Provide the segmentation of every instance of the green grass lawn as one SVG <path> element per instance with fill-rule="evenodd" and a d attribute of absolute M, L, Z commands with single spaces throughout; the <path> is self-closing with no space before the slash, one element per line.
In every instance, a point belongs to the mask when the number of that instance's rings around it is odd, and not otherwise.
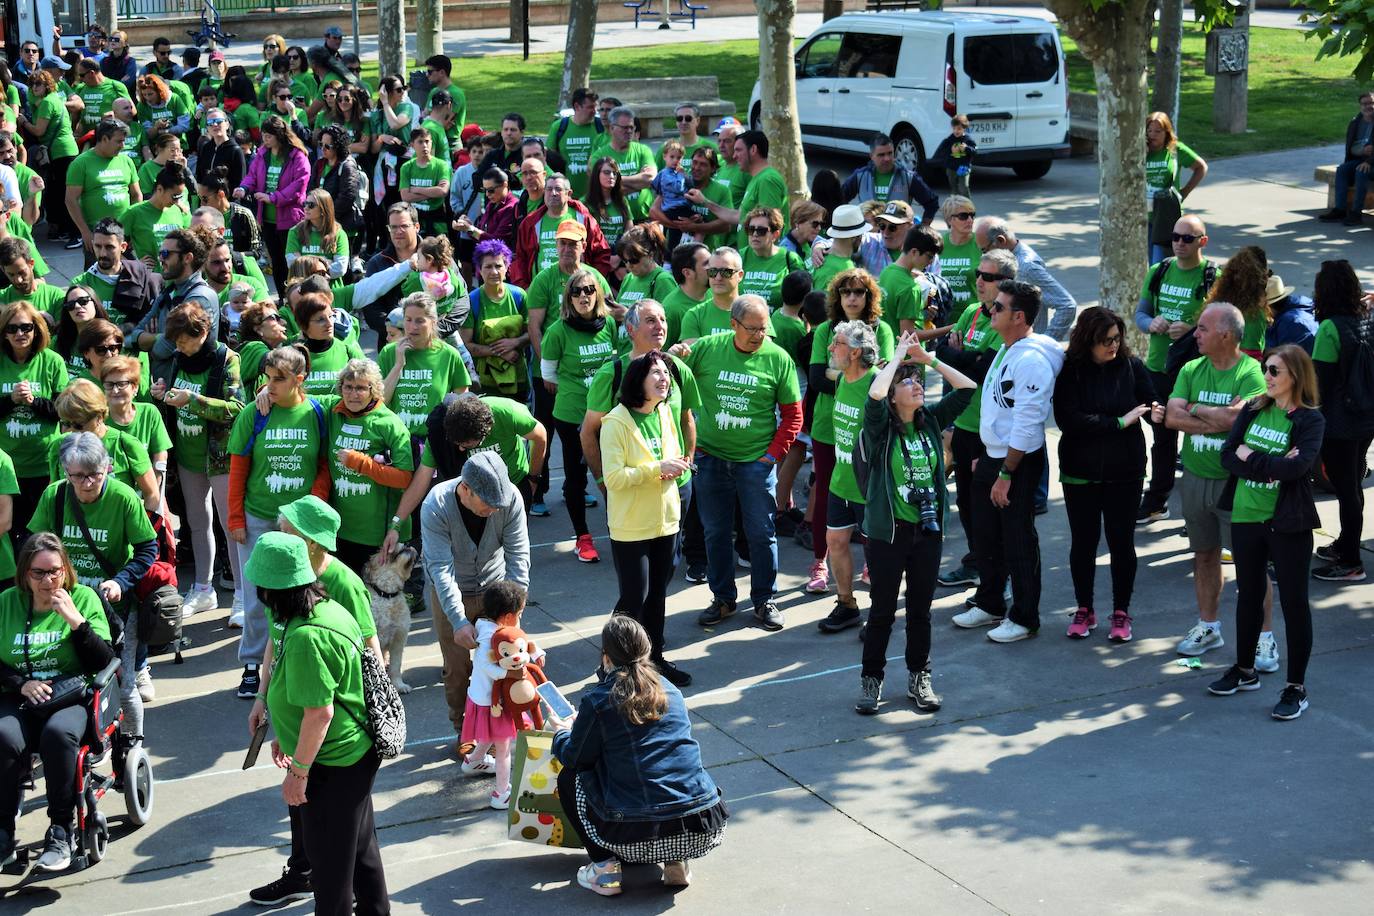
<path fill-rule="evenodd" d="M 1355 100 L 1360 87 L 1350 75 L 1353 59 L 1313 61 L 1318 45 L 1298 30 L 1256 28 L 1252 30 L 1249 105 L 1250 134 L 1222 135 L 1211 131 L 1213 79 L 1204 74 L 1205 39 L 1198 25 L 1185 23 L 1180 137 L 1205 158 L 1261 152 L 1340 141 L 1346 124 L 1357 108 Z M 531 132 L 542 132 L 552 120 L 564 55 L 560 52 L 532 55 L 528 62 L 513 54 L 457 60 L 455 78 L 468 95 L 469 119 L 494 130 L 504 112 L 519 111 L 526 115 Z M 717 75 L 722 97 L 735 101 L 740 117 L 744 115 L 758 68 L 757 41 L 737 41 L 609 50 L 594 54 L 592 78 Z M 1062 38 L 1068 60 L 1070 88 L 1075 91 L 1094 91 L 1091 65 L 1078 54 L 1071 38 Z M 375 64 L 366 64 L 365 75 L 375 77 Z"/>

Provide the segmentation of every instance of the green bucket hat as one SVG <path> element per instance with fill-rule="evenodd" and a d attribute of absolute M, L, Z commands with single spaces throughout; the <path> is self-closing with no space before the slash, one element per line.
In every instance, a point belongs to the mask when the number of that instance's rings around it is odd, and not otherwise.
<path fill-rule="evenodd" d="M 310 584 L 316 581 L 317 576 L 310 562 L 306 544 L 300 537 L 270 530 L 259 537 L 243 570 L 245 578 L 257 586 L 268 589 L 288 589 Z"/>
<path fill-rule="evenodd" d="M 304 537 L 320 545 L 330 552 L 336 549 L 336 536 L 341 525 L 341 517 L 335 509 L 314 495 L 307 495 L 280 508 L 280 516 L 284 518 Z"/>

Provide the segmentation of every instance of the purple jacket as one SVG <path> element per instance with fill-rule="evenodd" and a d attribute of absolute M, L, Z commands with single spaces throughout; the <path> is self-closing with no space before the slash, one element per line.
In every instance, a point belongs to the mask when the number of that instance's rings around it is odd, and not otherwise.
<path fill-rule="evenodd" d="M 277 189 L 271 196 L 272 203 L 277 209 L 276 226 L 280 229 L 289 229 L 304 218 L 304 206 L 310 175 L 310 168 L 305 154 L 293 148 L 289 152 L 280 176 Z M 250 163 L 242 185 L 250 199 L 253 194 L 266 191 L 266 174 L 269 152 L 264 144 L 258 149 Z M 257 202 L 256 216 L 260 225 L 264 223 L 262 202 Z"/>

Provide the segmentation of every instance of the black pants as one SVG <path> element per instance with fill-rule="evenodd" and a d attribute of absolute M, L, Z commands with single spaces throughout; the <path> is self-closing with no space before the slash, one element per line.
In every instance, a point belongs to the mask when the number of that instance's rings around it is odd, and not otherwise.
<path fill-rule="evenodd" d="M 635 541 L 611 541 L 612 555 L 619 586 L 618 612 L 639 622 L 645 629 L 651 641 L 652 658 L 662 658 L 667 587 L 672 577 L 674 566 L 673 558 L 676 535 L 666 535 L 652 539 Z"/>
<path fill-rule="evenodd" d="M 939 570 L 943 540 L 941 536 L 923 534 L 911 523 L 897 521 L 892 543 L 869 537 L 867 548 L 869 563 L 871 608 L 864 637 L 862 659 L 862 676 L 883 678 L 886 654 L 896 615 L 898 593 L 904 576 L 906 589 L 906 637 L 905 660 L 909 672 L 918 672 L 928 667 L 931 642 L 931 620 L 930 607 Z"/>
<path fill-rule="evenodd" d="M 1244 523 L 1232 522 L 1231 538 L 1237 584 L 1237 664 L 1244 669 L 1253 669 L 1257 642 L 1262 628 L 1264 600 L 1268 585 L 1267 566 L 1270 561 L 1274 563 L 1287 640 L 1287 670 L 1289 683 L 1303 684 L 1313 642 L 1312 620 L 1308 588 L 1313 537 L 1311 531 L 1294 534 L 1283 534 L 1273 531 L 1269 523 Z"/>
<path fill-rule="evenodd" d="M 311 869 L 316 913 L 325 916 L 348 916 L 352 914 L 388 914 L 390 910 L 387 888 L 376 834 L 371 793 L 380 760 L 372 749 L 351 766 L 339 767 L 316 764 L 311 767 L 307 787 L 307 804 L 302 807 L 301 816 L 306 853 Z"/>
<path fill-rule="evenodd" d="M 1371 437 L 1359 439 L 1325 439 L 1321 448 L 1321 459 L 1327 475 L 1338 500 L 1340 528 L 1340 535 L 1333 544 L 1341 565 L 1354 566 L 1362 565 L 1360 555 L 1364 502 L 1362 482 L 1366 455 L 1371 444 Z"/>
<path fill-rule="evenodd" d="M 1150 480 L 1142 505 L 1154 510 L 1166 506 L 1175 481 L 1177 459 L 1179 454 L 1179 431 L 1168 428 L 1164 423 L 1152 424 L 1153 439 L 1150 451 Z M 1164 373 L 1151 371 L 1150 375 L 1158 402 L 1166 405 L 1176 379 Z M 1149 422 L 1148 413 L 1141 421 Z"/>
<path fill-rule="evenodd" d="M 614 856 L 612 852 L 596 844 L 589 839 L 585 823 L 579 818 L 575 800 L 577 773 L 572 767 L 563 767 L 557 776 L 558 795 L 568 821 L 581 840 L 592 862 L 603 862 Z"/>
<path fill-rule="evenodd" d="M 562 447 L 564 478 L 562 491 L 570 521 L 577 536 L 589 533 L 586 518 L 587 469 L 580 439 L 580 425 L 555 419 L 553 423 Z"/>
<path fill-rule="evenodd" d="M 16 556 L 30 533 L 28 526 L 32 518 L 38 502 L 51 480 L 47 477 L 18 477 L 17 482 L 20 492 L 12 497 L 12 523 L 10 533 Z"/>
<path fill-rule="evenodd" d="M 534 396 L 532 410 L 536 420 L 543 425 L 546 431 L 554 430 L 554 420 L 552 414 L 555 395 L 547 390 L 541 379 L 535 378 L 533 388 Z M 536 502 L 542 502 L 548 491 L 549 487 L 551 461 L 546 459 L 544 467 L 537 479 L 534 494 Z"/>
<path fill-rule="evenodd" d="M 694 567 L 705 569 L 707 563 L 704 528 L 698 510 L 698 501 L 699 497 L 695 483 L 693 482 L 691 496 L 683 516 L 681 534 L 682 544 L 681 551 L 689 568 Z"/>
<path fill-rule="evenodd" d="M 1034 500 L 1046 454 L 1043 447 L 1024 455 L 1011 482 L 1008 505 L 1004 508 L 995 507 L 990 500 L 990 493 L 1003 463 L 1001 459 L 985 457 L 980 460 L 974 474 L 972 493 L 973 517 L 979 554 L 978 567 L 980 585 L 975 595 L 976 605 L 994 616 L 1007 613 L 1011 620 L 1034 631 L 1038 629 L 1041 586 L 1041 572 L 1037 533 L 1034 522 Z M 1013 601 L 1010 611 L 1006 612 L 1003 589 L 1009 575 L 1011 580 Z"/>
<path fill-rule="evenodd" d="M 361 577 L 365 564 L 380 550 L 378 546 L 362 544 L 339 537 L 336 540 L 336 548 L 333 552 L 336 557 Z"/>
<path fill-rule="evenodd" d="M 955 465 L 956 501 L 959 521 L 966 539 L 966 550 L 960 565 L 970 568 L 976 566 L 977 551 L 975 540 L 976 536 L 971 499 L 974 461 L 982 458 L 986 453 L 978 432 L 969 432 L 956 426 L 952 432 L 951 450 Z"/>
<path fill-rule="evenodd" d="M 261 227 L 261 235 L 269 257 L 276 294 L 279 301 L 284 303 L 286 299 L 285 293 L 287 276 L 286 247 L 290 227 L 279 229 L 275 223 L 263 223 Z"/>
<path fill-rule="evenodd" d="M 1105 527 L 1112 582 L 1113 609 L 1128 610 L 1137 569 L 1137 560 L 1134 544 L 1135 520 L 1141 497 L 1142 482 L 1137 480 L 1111 483 L 1065 484 L 1063 490 L 1071 537 L 1069 557 L 1076 602 L 1079 607 L 1093 608 L 1096 562 L 1099 540 Z"/>
<path fill-rule="evenodd" d="M 57 232 L 74 236 L 77 230 L 65 203 L 67 170 L 75 157 L 65 157 L 58 159 L 52 159 L 47 167 L 42 170 L 45 188 L 43 192 L 43 210 L 49 225 L 49 232 Z"/>
<path fill-rule="evenodd" d="M 42 761 L 49 822 L 69 829 L 73 822 L 76 800 L 77 751 L 86 726 L 86 709 L 80 705 L 70 706 L 47 715 L 20 709 L 22 699 L 18 694 L 0 694 L 0 829 L 14 835 L 20 780 L 27 767 L 27 755 L 37 750 Z"/>

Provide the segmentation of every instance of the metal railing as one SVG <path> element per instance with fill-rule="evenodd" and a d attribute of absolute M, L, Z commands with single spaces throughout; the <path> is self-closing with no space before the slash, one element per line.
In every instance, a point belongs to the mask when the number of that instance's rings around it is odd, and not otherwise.
<path fill-rule="evenodd" d="M 348 4 L 339 0 L 216 0 L 215 5 L 222 17 L 238 16 L 254 13 L 274 14 L 281 11 L 317 8 L 348 8 Z M 147 19 L 170 16 L 199 18 L 202 5 L 201 0 L 118 0 L 118 15 L 120 19 Z"/>

